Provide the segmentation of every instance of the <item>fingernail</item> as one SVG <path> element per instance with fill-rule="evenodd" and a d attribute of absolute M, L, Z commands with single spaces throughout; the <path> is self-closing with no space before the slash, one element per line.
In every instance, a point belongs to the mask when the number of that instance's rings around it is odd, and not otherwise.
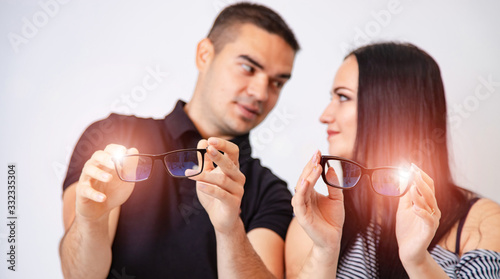
<path fill-rule="evenodd" d="M 96 201 L 103 202 L 105 198 L 106 197 L 102 194 L 97 194 L 96 199 L 98 200 Z"/>
<path fill-rule="evenodd" d="M 212 156 L 216 156 L 218 152 L 215 148 L 211 147 L 213 148 L 209 148 L 209 151 Z"/>
<path fill-rule="evenodd" d="M 107 181 L 108 180 L 111 178 L 111 175 L 107 173 L 103 173 L 102 172 L 101 177 Z"/>
<path fill-rule="evenodd" d="M 299 188 L 302 189 L 304 188 L 306 184 L 306 180 L 303 178 L 302 180 Z"/>
<path fill-rule="evenodd" d="M 311 162 L 314 163 L 315 163 L 316 159 L 316 155 L 317 156 L 315 152 L 311 159 Z"/>
<path fill-rule="evenodd" d="M 419 211 L 422 209 L 419 207 L 415 204 L 413 204 L 413 208 L 415 211 Z"/>
<path fill-rule="evenodd" d="M 209 140 L 208 140 L 210 144 L 215 145 L 217 145 L 219 142 L 217 138 L 209 138 Z"/>

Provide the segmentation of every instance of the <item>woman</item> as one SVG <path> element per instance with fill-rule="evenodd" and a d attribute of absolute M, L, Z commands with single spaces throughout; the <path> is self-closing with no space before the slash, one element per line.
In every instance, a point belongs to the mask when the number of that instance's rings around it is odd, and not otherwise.
<path fill-rule="evenodd" d="M 317 193 L 313 187 L 326 167 L 323 178 L 330 186 L 340 183 L 333 169 L 317 151 L 301 173 L 292 203 L 296 217 L 290 225 L 286 241 L 286 266 L 287 278 L 432 278 L 467 277 L 500 278 L 500 206 L 489 199 L 477 199 L 475 194 L 453 184 L 449 168 L 446 135 L 446 105 L 443 85 L 438 65 L 428 54 L 412 45 L 395 43 L 380 43 L 359 48 L 348 55 L 336 74 L 330 102 L 319 120 L 327 126 L 330 154 L 350 159 L 370 168 L 382 166 L 411 167 L 412 178 L 407 188 L 397 188 L 399 197 L 390 197 L 375 192 L 376 178 L 363 176 L 354 189 L 344 190 L 328 186 L 328 197 Z M 341 161 L 345 164 L 355 166 L 347 161 Z"/>

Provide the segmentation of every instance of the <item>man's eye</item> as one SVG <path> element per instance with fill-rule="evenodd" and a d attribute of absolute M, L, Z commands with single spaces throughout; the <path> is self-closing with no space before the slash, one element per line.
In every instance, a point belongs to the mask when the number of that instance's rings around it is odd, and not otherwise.
<path fill-rule="evenodd" d="M 247 72 L 252 73 L 254 72 L 254 68 L 246 64 L 241 64 L 242 68 Z"/>
<path fill-rule="evenodd" d="M 282 88 L 284 84 L 284 82 L 280 81 L 274 81 L 273 84 L 276 88 Z"/>

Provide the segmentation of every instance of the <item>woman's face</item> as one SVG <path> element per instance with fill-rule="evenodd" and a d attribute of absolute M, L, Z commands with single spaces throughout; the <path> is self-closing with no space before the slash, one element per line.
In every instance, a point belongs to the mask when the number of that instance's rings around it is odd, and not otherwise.
<path fill-rule="evenodd" d="M 338 70 L 334 80 L 333 88 L 331 94 L 331 101 L 326 108 L 320 118 L 321 123 L 327 124 L 327 130 L 329 146 L 329 151 L 330 155 L 340 156 L 347 158 L 352 158 L 357 128 L 357 98 L 359 73 L 357 61 L 355 55 L 349 55 L 344 61 Z"/>

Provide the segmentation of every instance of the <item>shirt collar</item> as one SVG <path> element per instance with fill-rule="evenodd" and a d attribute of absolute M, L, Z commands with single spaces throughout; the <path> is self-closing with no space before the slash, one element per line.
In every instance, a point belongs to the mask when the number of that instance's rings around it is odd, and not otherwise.
<path fill-rule="evenodd" d="M 165 119 L 165 124 L 167 129 L 172 136 L 174 140 L 178 140 L 184 134 L 188 132 L 194 132 L 199 133 L 194 124 L 188 116 L 183 109 L 186 103 L 182 100 L 178 100 L 173 110 Z"/>

